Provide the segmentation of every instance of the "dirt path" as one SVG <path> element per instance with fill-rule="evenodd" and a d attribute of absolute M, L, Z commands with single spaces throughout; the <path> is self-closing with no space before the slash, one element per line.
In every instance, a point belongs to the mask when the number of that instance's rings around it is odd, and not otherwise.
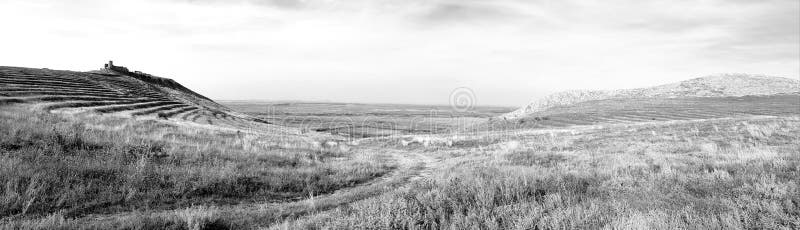
<path fill-rule="evenodd" d="M 275 203 L 263 204 L 246 207 L 239 207 L 235 211 L 239 213 L 259 213 L 266 214 L 272 212 L 271 219 L 278 221 L 282 220 L 288 217 L 295 217 L 304 215 L 313 212 L 325 211 L 331 209 L 347 204 L 382 194 L 396 189 L 412 181 L 420 179 L 429 176 L 436 166 L 438 161 L 434 158 L 420 153 L 409 152 L 397 150 L 390 150 L 392 155 L 397 161 L 398 168 L 389 175 L 360 186 L 352 187 L 339 190 L 331 194 L 294 202 L 284 203 Z M 262 228 L 276 223 L 274 221 L 270 223 L 261 223 Z"/>
<path fill-rule="evenodd" d="M 438 160 L 425 154 L 392 149 L 367 149 L 367 151 L 390 151 L 386 153 L 396 162 L 396 169 L 384 176 L 356 186 L 341 189 L 329 194 L 312 197 L 303 200 L 287 202 L 265 203 L 249 203 L 226 206 L 217 206 L 220 216 L 233 217 L 233 222 L 241 222 L 253 223 L 263 226 L 269 226 L 285 218 L 300 216 L 313 212 L 328 210 L 343 205 L 381 194 L 395 189 L 409 182 L 430 176 L 437 167 L 441 165 Z M 87 225 L 108 226 L 120 221 L 143 215 L 168 217 L 183 209 L 163 210 L 144 213 L 138 212 L 123 212 L 111 214 L 93 214 L 85 216 L 76 221 Z"/>

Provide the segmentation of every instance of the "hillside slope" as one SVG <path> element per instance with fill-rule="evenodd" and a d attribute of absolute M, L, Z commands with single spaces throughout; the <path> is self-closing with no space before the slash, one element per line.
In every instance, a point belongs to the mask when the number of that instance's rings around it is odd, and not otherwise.
<path fill-rule="evenodd" d="M 568 106 L 583 102 L 612 99 L 660 98 L 722 97 L 735 97 L 765 95 L 791 94 L 800 92 L 800 81 L 786 78 L 739 74 L 724 74 L 692 79 L 676 83 L 644 88 L 617 90 L 579 90 L 569 91 L 552 94 L 531 103 L 524 107 L 510 113 L 500 116 L 501 119 L 516 119 L 523 118 L 535 113 L 562 106 Z"/>
<path fill-rule="evenodd" d="M 245 115 L 237 113 L 193 91 L 170 79 L 157 77 L 139 72 L 129 72 L 126 67 L 107 67 L 97 71 L 83 72 L 15 67 L 0 67 L 0 104 L 19 103 L 29 104 L 38 109 L 56 112 L 87 112 L 108 113 L 136 117 L 147 116 L 165 119 L 176 119 L 208 124 L 221 123 L 232 123 L 256 120 Z"/>
<path fill-rule="evenodd" d="M 494 119 L 470 128 L 482 130 L 547 129 L 586 125 L 619 124 L 643 123 L 670 121 L 730 118 L 746 118 L 759 116 L 780 117 L 800 117 L 800 94 L 783 94 L 781 95 L 770 95 L 731 97 L 702 97 L 680 98 L 630 98 L 597 100 L 582 102 L 567 106 L 560 106 L 537 112 L 532 113 L 526 116 L 513 119 Z"/>

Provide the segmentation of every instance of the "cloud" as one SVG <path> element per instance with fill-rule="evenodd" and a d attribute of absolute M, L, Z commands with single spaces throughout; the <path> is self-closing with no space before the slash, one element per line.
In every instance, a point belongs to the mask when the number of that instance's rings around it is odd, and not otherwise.
<path fill-rule="evenodd" d="M 306 8 L 308 5 L 309 1 L 305 0 L 172 0 L 172 1 L 184 3 L 197 4 L 221 4 L 225 5 L 238 4 L 251 4 L 261 6 L 266 6 L 278 8 L 283 9 L 289 9 L 294 10 Z"/>
<path fill-rule="evenodd" d="M 307 6 L 306 5 L 303 0 L 257 0 L 258 3 L 270 5 L 276 7 L 288 9 L 299 9 Z"/>
<path fill-rule="evenodd" d="M 426 10 L 421 13 L 419 18 L 424 23 L 457 22 L 463 22 L 489 20 L 506 19 L 519 15 L 514 9 L 498 4 L 491 4 L 483 2 L 465 1 L 453 2 L 444 2 L 433 4 Z"/>
<path fill-rule="evenodd" d="M 687 17 L 673 17 L 661 15 L 662 16 L 652 16 L 648 18 L 636 18 L 626 22 L 622 22 L 621 28 L 626 29 L 632 29 L 649 30 L 654 32 L 670 34 L 671 33 L 682 33 L 691 32 L 694 30 L 700 30 L 719 25 L 723 20 L 719 18 L 691 16 Z"/>
<path fill-rule="evenodd" d="M 754 10 L 733 15 L 725 22 L 719 25 L 721 32 L 719 36 L 709 42 L 710 43 L 704 50 L 710 57 L 754 61 L 789 61 L 798 62 L 800 58 L 800 1 L 765 1 L 760 4 L 749 2 L 745 4 Z"/>
<path fill-rule="evenodd" d="M 481 96 L 480 103 L 512 105 L 526 103 L 533 97 L 554 91 L 578 88 L 621 88 L 653 85 L 721 72 L 749 72 L 797 78 L 800 73 L 800 2 L 794 0 L 736 1 L 708 0 L 703 1 L 579 0 L 296 0 L 83 0 L 68 3 L 54 0 L 0 0 L 0 26 L 14 32 L 14 36 L 0 36 L 0 61 L 3 65 L 60 68 L 77 70 L 98 68 L 98 63 L 111 59 L 133 68 L 173 78 L 213 98 L 300 99 L 360 100 L 364 102 L 427 103 L 445 103 L 452 88 L 463 86 L 471 87 Z M 382 97 L 366 96 L 378 92 Z"/>

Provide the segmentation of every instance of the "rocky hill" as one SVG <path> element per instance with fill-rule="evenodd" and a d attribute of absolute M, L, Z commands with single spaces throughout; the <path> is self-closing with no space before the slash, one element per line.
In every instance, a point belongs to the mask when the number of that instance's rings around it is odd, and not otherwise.
<path fill-rule="evenodd" d="M 672 98 L 719 97 L 734 97 L 764 95 L 795 94 L 800 93 L 800 81 L 792 79 L 759 75 L 735 74 L 723 74 L 692 79 L 676 83 L 663 85 L 647 88 L 642 88 L 618 90 L 578 90 L 555 93 L 534 101 L 529 105 L 499 117 L 505 119 L 516 119 L 557 107 L 568 106 L 583 102 L 612 99 Z"/>

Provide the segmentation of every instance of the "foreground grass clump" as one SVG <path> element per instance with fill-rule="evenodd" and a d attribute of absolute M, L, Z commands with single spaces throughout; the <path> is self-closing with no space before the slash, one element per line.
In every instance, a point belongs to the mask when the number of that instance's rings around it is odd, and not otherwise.
<path fill-rule="evenodd" d="M 21 220 L 0 224 L 0 229 L 108 229 L 163 229 L 186 230 L 215 229 L 231 229 L 228 224 L 218 217 L 220 212 L 215 208 L 203 206 L 194 206 L 188 208 L 176 210 L 162 214 L 157 214 L 135 213 L 131 215 L 119 217 L 112 222 L 81 222 L 74 219 L 66 218 L 60 213 L 52 214 L 42 218 Z"/>
<path fill-rule="evenodd" d="M 34 112 L 18 107 L 3 107 L 0 117 L 0 219 L 10 218 L 23 219 L 30 217 L 50 216 L 37 222 L 95 214 L 135 210 L 161 210 L 192 206 L 198 204 L 225 204 L 288 199 L 326 193 L 366 181 L 390 171 L 389 165 L 377 162 L 381 158 L 376 156 L 351 157 L 350 153 L 339 149 L 324 149 L 311 145 L 308 140 L 301 138 L 279 138 L 266 134 L 248 133 L 232 130 L 204 129 L 150 121 L 124 120 L 104 120 L 113 118 L 97 117 L 77 119 L 60 115 Z"/>
<path fill-rule="evenodd" d="M 506 142 L 474 148 L 453 149 L 432 153 L 442 155 L 461 156 L 459 163 L 427 180 L 416 181 L 405 189 L 315 215 L 287 221 L 275 228 L 285 229 L 592 229 L 800 229 L 800 130 L 800 121 L 793 119 L 768 119 L 764 120 L 731 120 L 673 123 L 657 125 L 621 126 L 594 130 L 496 138 Z"/>

